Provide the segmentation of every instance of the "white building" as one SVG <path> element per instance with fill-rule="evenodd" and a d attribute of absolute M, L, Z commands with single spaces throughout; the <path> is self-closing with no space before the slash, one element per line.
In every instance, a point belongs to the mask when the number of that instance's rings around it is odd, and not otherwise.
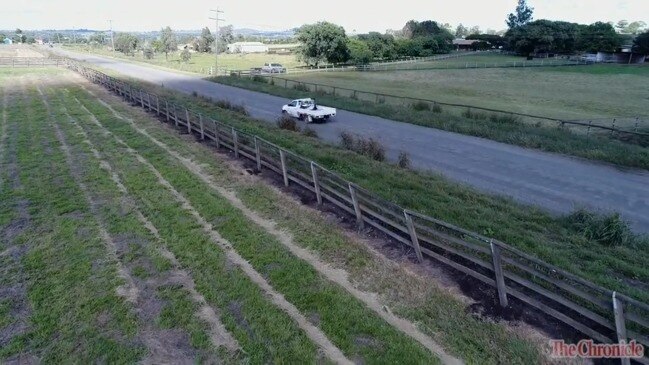
<path fill-rule="evenodd" d="M 228 45 L 227 47 L 229 53 L 268 53 L 268 46 L 260 42 L 237 42 Z"/>

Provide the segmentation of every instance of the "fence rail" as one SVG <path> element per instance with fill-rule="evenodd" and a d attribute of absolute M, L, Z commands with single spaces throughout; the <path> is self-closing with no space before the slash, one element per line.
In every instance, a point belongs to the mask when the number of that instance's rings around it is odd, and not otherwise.
<path fill-rule="evenodd" d="M 437 107 L 447 107 L 454 111 L 454 114 L 480 120 L 487 120 L 490 116 L 483 113 L 489 113 L 501 117 L 517 117 L 530 123 L 541 122 L 562 128 L 575 128 L 589 136 L 593 130 L 597 130 L 641 136 L 649 138 L 649 132 L 642 131 L 649 121 L 649 117 L 642 116 L 626 117 L 595 118 L 579 120 L 569 120 L 501 110 L 456 103 L 441 102 L 436 100 L 403 96 L 366 91 L 359 90 L 342 87 L 295 80 L 273 75 L 262 75 L 265 82 L 280 87 L 323 95 L 346 98 L 378 104 L 387 104 L 410 108 L 423 104 L 426 109 L 435 111 Z M 249 75 L 250 79 L 260 80 L 253 75 Z"/>
<path fill-rule="evenodd" d="M 0 57 L 0 67 L 21 67 L 44 66 L 59 66 L 65 63 L 59 58 L 33 57 Z"/>
<path fill-rule="evenodd" d="M 232 150 L 236 156 L 250 160 L 258 170 L 267 169 L 279 175 L 286 186 L 295 184 L 314 194 L 319 205 L 328 202 L 346 212 L 355 219 L 359 227 L 368 226 L 412 249 L 418 260 L 432 259 L 495 288 L 500 305 L 507 307 L 511 298 L 515 298 L 600 342 L 615 343 L 632 339 L 649 348 L 649 305 L 624 295 L 597 285 L 536 258 L 502 242 L 401 207 L 382 198 L 308 159 L 304 158 L 258 136 L 249 134 L 133 86 L 127 83 L 71 61 L 68 66 L 93 82 L 101 85 L 127 100 L 153 113 L 182 130 L 214 143 L 217 147 Z M 643 364 L 649 364 L 649 358 L 634 359 Z"/>

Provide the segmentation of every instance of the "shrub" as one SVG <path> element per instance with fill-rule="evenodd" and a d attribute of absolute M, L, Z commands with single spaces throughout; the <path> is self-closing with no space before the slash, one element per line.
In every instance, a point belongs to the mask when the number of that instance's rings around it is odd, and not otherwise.
<path fill-rule="evenodd" d="M 229 101 L 225 100 L 218 100 L 214 102 L 219 108 L 226 109 L 242 114 L 247 116 L 249 114 L 245 108 L 245 106 L 238 104 L 234 104 Z"/>
<path fill-rule="evenodd" d="M 317 138 L 318 138 L 318 136 L 317 132 L 313 129 L 309 127 L 305 127 L 302 132 L 303 135 L 308 137 Z"/>
<path fill-rule="evenodd" d="M 398 160 L 397 164 L 400 168 L 409 169 L 411 166 L 411 162 L 409 154 L 407 152 L 401 151 L 398 157 Z"/>
<path fill-rule="evenodd" d="M 411 105 L 412 109 L 416 111 L 426 111 L 430 110 L 430 104 L 424 101 L 417 101 Z"/>
<path fill-rule="evenodd" d="M 439 103 L 434 103 L 433 106 L 432 111 L 435 113 L 442 113 L 442 109 L 441 105 L 437 104 Z"/>
<path fill-rule="evenodd" d="M 515 124 L 521 122 L 521 118 L 512 114 L 506 114 L 492 113 L 489 118 L 492 122 L 496 123 L 505 124 Z"/>
<path fill-rule="evenodd" d="M 233 77 L 239 77 L 239 73 L 234 71 L 232 71 L 231 73 L 230 71 L 230 76 Z"/>
<path fill-rule="evenodd" d="M 378 141 L 373 138 L 364 138 L 360 136 L 354 135 L 348 132 L 341 132 L 340 136 L 341 142 L 341 146 L 349 150 L 351 150 L 369 157 L 378 161 L 385 161 L 385 147 Z"/>
<path fill-rule="evenodd" d="M 568 222 L 579 232 L 586 238 L 606 246 L 627 246 L 641 240 L 633 234 L 628 224 L 620 217 L 619 213 L 615 213 L 607 215 L 600 215 L 581 209 L 576 211 L 567 217 Z"/>
<path fill-rule="evenodd" d="M 304 92 L 309 92 L 310 90 L 305 84 L 299 83 L 297 83 L 293 85 L 293 89 Z"/>
<path fill-rule="evenodd" d="M 275 85 L 275 82 L 273 78 L 271 78 L 269 84 L 273 86 Z"/>
<path fill-rule="evenodd" d="M 350 150 L 354 150 L 354 142 L 355 140 L 354 135 L 348 132 L 344 131 L 340 133 L 341 146 L 346 149 Z"/>
<path fill-rule="evenodd" d="M 483 120 L 487 119 L 487 114 L 480 112 L 474 112 L 471 108 L 467 108 L 462 114 L 465 118 L 468 118 L 478 120 Z"/>
<path fill-rule="evenodd" d="M 255 82 L 263 83 L 267 83 L 267 79 L 265 77 L 258 75 L 254 75 L 252 79 Z"/>
<path fill-rule="evenodd" d="M 299 125 L 297 123 L 295 119 L 289 116 L 285 115 L 284 115 L 279 118 L 278 119 L 276 123 L 278 127 L 278 128 L 291 131 L 298 132 L 300 131 Z"/>
<path fill-rule="evenodd" d="M 197 91 L 192 91 L 192 95 L 191 93 L 192 96 L 197 98 L 198 96 L 198 95 Z"/>

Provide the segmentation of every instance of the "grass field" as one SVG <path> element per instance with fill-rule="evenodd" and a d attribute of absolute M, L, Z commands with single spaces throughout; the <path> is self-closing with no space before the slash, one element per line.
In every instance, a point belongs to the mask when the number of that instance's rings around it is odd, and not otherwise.
<path fill-rule="evenodd" d="M 168 128 L 72 73 L 52 69 L 30 70 L 0 70 L 2 109 L 0 133 L 0 292 L 9 293 L 0 303 L 0 361 L 44 362 L 169 363 L 436 363 L 454 356 L 470 363 L 538 363 L 544 359 L 545 338 L 524 326 L 483 320 L 470 314 L 467 301 L 433 280 L 373 252 L 359 236 L 341 231 L 329 217 L 307 208 L 253 176 L 245 174 L 240 166 Z M 247 120 L 248 128 L 262 128 Z M 397 315 L 406 321 L 396 326 Z M 361 157 L 349 155 L 356 162 Z"/>
<path fill-rule="evenodd" d="M 435 70 L 356 73 L 316 73 L 297 75 L 287 75 L 292 79 L 366 91 L 434 100 L 441 102 L 455 103 L 570 120 L 586 120 L 590 118 L 603 118 L 649 116 L 646 107 L 648 100 L 649 64 L 636 66 L 614 65 L 579 66 L 521 69 L 516 68 L 502 69 Z M 495 58 L 508 56 L 473 56 Z"/>
<path fill-rule="evenodd" d="M 465 55 L 460 57 L 428 61 L 408 62 L 396 63 L 392 64 L 388 63 L 384 65 L 380 63 L 376 64 L 381 70 L 381 66 L 385 66 L 387 70 L 393 70 L 414 69 L 412 70 L 467 68 L 509 67 L 523 67 L 528 66 L 560 64 L 569 62 L 568 60 L 559 58 L 555 59 L 540 59 L 528 60 L 524 57 L 505 55 L 485 52 L 477 54 Z"/>
<path fill-rule="evenodd" d="M 155 54 L 154 59 L 145 59 L 140 52 L 133 56 L 129 56 L 103 48 L 93 48 L 86 46 L 75 46 L 67 45 L 63 48 L 79 52 L 84 52 L 101 55 L 115 57 L 136 62 L 141 62 L 172 69 L 203 74 L 207 74 L 209 70 L 215 63 L 215 55 L 206 53 L 192 53 L 191 60 L 186 63 L 182 62 L 180 58 L 180 52 L 170 53 L 168 59 L 162 54 Z M 224 54 L 218 55 L 219 69 L 246 70 L 256 67 L 262 67 L 266 62 L 279 63 L 288 68 L 293 68 L 305 65 L 298 61 L 294 55 L 262 54 Z"/>

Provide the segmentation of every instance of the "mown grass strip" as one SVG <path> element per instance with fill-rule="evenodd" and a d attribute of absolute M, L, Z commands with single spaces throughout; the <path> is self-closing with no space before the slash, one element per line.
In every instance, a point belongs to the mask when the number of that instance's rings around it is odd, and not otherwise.
<path fill-rule="evenodd" d="M 255 285 L 237 268 L 227 262 L 223 253 L 218 250 L 196 223 L 191 215 L 175 200 L 171 194 L 160 186 L 156 177 L 112 139 L 105 136 L 103 132 L 92 127 L 86 118 L 80 117 L 85 113 L 77 106 L 67 105 L 71 112 L 78 115 L 81 120 L 86 119 L 82 125 L 95 145 L 101 145 L 104 155 L 119 174 L 124 184 L 130 191 L 139 208 L 157 227 L 161 236 L 167 243 L 182 265 L 190 270 L 197 285 L 196 289 L 204 295 L 207 301 L 221 311 L 226 328 L 235 336 L 252 363 L 276 362 L 281 363 L 293 363 L 318 358 L 317 350 L 300 329 L 280 310 L 272 305 Z"/>
<path fill-rule="evenodd" d="M 272 236 L 246 219 L 241 212 L 234 208 L 222 197 L 212 191 L 196 177 L 189 175 L 184 167 L 124 123 L 115 123 L 115 119 L 106 113 L 106 109 L 90 98 L 80 95 L 80 100 L 94 113 L 107 129 L 123 138 L 132 148 L 142 153 L 169 182 L 188 198 L 197 209 L 208 221 L 223 220 L 214 226 L 223 236 L 234 244 L 236 250 L 258 270 L 266 275 L 270 283 L 281 292 L 304 313 L 313 313 L 327 336 L 350 357 L 359 356 L 367 361 L 397 361 L 401 359 L 409 359 L 413 361 L 433 361 L 429 353 L 413 341 L 384 322 L 343 290 L 319 277 L 316 271 L 306 263 L 294 257 Z"/>
<path fill-rule="evenodd" d="M 180 303 L 191 303 L 188 292 L 177 285 L 167 285 L 174 281 L 171 265 L 156 248 L 160 244 L 152 233 L 143 225 L 138 216 L 138 210 L 130 204 L 129 197 L 124 195 L 107 170 L 92 152 L 91 148 L 84 139 L 66 111 L 63 100 L 52 101 L 53 109 L 58 109 L 54 116 L 59 122 L 57 128 L 64 132 L 68 147 L 72 150 L 73 163 L 92 200 L 104 202 L 99 215 L 112 239 L 118 243 L 117 251 L 119 258 L 138 291 L 135 306 L 138 314 L 141 330 L 138 337 L 149 349 L 148 361 L 159 362 L 183 362 L 188 361 L 213 362 L 222 362 L 210 342 L 207 325 L 196 317 L 197 307 L 188 306 L 195 310 L 184 313 L 176 310 Z M 162 315 L 168 322 L 162 327 L 157 325 Z M 171 332 L 164 330 L 173 328 L 180 331 Z M 165 293 L 165 297 L 157 297 L 159 292 Z M 190 342 L 191 347 L 183 344 Z M 53 96 L 50 88 L 49 97 Z M 164 270 L 157 269 L 164 266 Z"/>
<path fill-rule="evenodd" d="M 220 108 L 209 102 L 145 83 L 129 79 L 129 81 L 174 102 L 185 105 L 191 105 L 193 109 L 229 125 L 259 136 L 310 159 L 352 181 L 403 207 L 426 214 L 459 226 L 506 242 L 541 259 L 610 289 L 625 293 L 649 303 L 649 291 L 643 289 L 649 281 L 649 268 L 644 264 L 649 253 L 649 242 L 638 239 L 636 245 L 626 246 L 609 246 L 587 238 L 566 217 L 555 217 L 539 209 L 518 204 L 512 200 L 480 193 L 473 189 L 451 182 L 439 175 L 402 169 L 389 164 L 376 162 L 368 158 L 316 140 L 270 126 L 266 123 Z M 639 286 L 632 283 L 643 283 Z"/>
<path fill-rule="evenodd" d="M 115 288 L 122 283 L 117 278 L 114 263 L 107 260 L 105 248 L 99 237 L 97 224 L 90 215 L 88 206 L 77 197 L 81 194 L 72 178 L 62 153 L 51 129 L 46 109 L 32 86 L 27 94 L 27 103 L 10 115 L 10 119 L 20 120 L 17 142 L 20 178 L 25 190 L 25 197 L 30 203 L 29 210 L 33 220 L 23 237 L 33 247 L 22 260 L 27 276 L 27 293 L 32 309 L 29 332 L 15 339 L 0 350 L 0 358 L 8 358 L 18 353 L 36 356 L 44 363 L 76 362 L 87 363 L 100 359 L 109 363 L 132 363 L 139 359 L 144 350 L 131 338 L 137 331 L 136 321 L 122 300 L 115 293 Z"/>
<path fill-rule="evenodd" d="M 343 267 L 357 284 L 366 290 L 378 292 L 393 312 L 418 324 L 421 329 L 470 363 L 540 363 L 539 348 L 527 339 L 499 324 L 474 318 L 467 310 L 466 305 L 424 278 L 412 276 L 384 260 L 377 260 L 364 244 L 352 241 L 333 223 L 312 211 L 308 211 L 291 199 L 282 196 L 263 182 L 244 177 L 236 177 L 242 172 L 231 170 L 208 146 L 188 142 L 186 138 L 165 127 L 153 118 L 142 117 L 142 113 L 113 104 L 114 108 L 136 120 L 139 126 L 156 139 L 173 148 L 183 157 L 201 165 L 219 185 L 234 190 L 244 203 L 292 234 L 297 244 L 319 253 L 319 257 L 335 267 Z"/>

